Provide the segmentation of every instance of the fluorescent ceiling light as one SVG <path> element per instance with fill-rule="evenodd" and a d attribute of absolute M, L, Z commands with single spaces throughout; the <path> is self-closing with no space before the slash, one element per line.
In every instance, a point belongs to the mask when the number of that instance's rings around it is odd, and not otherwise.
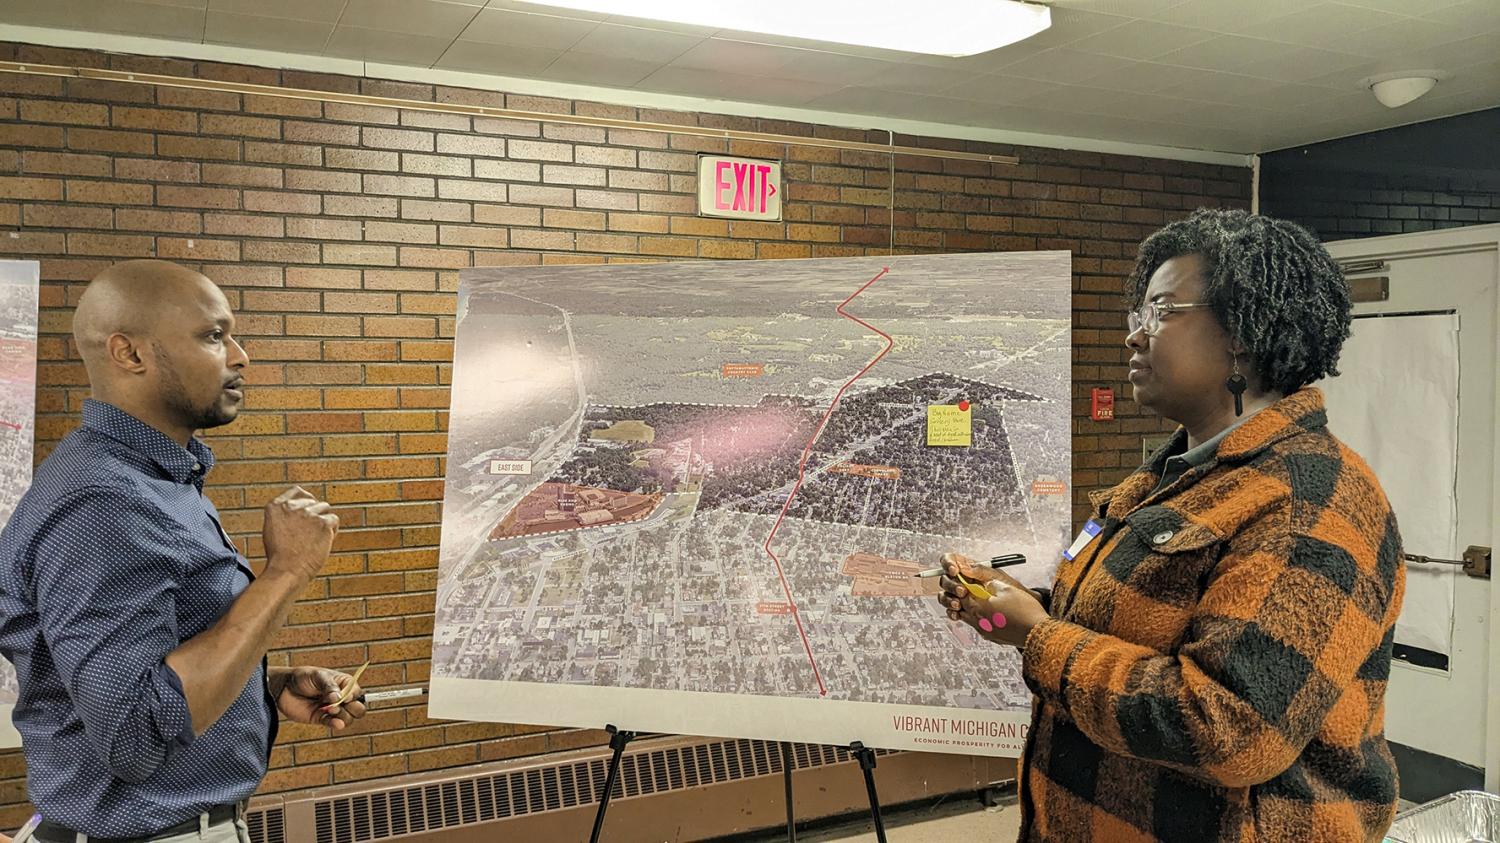
<path fill-rule="evenodd" d="M 937 55 L 962 56 L 989 51 L 1033 36 L 1051 26 L 1049 7 L 1015 0 L 787 0 L 539 0 L 521 0 L 536 5 L 829 42 Z"/>

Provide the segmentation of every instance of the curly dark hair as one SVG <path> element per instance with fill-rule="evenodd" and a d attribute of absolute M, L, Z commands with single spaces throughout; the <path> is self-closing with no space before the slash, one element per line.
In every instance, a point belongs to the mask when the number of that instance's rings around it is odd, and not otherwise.
<path fill-rule="evenodd" d="M 1141 306 L 1152 274 L 1168 259 L 1191 254 L 1202 254 L 1205 264 L 1205 299 L 1223 326 L 1252 358 L 1265 388 L 1287 394 L 1321 378 L 1339 374 L 1336 367 L 1344 341 L 1350 336 L 1351 302 L 1349 286 L 1338 264 L 1313 234 L 1295 223 L 1243 211 L 1200 208 L 1186 219 L 1166 225 L 1143 241 L 1125 288 L 1130 307 Z"/>

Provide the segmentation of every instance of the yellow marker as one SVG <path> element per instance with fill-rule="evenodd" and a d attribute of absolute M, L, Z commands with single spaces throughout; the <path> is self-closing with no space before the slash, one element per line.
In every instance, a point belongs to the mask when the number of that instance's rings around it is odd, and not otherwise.
<path fill-rule="evenodd" d="M 966 402 L 961 405 L 929 405 L 927 416 L 927 434 L 926 445 L 931 446 L 945 446 L 968 447 L 972 446 L 972 414 Z"/>
<path fill-rule="evenodd" d="M 965 586 L 965 587 L 974 598 L 978 600 L 987 600 L 993 596 L 987 589 L 980 585 L 970 581 L 963 577 L 961 573 L 955 571 L 958 581 Z"/>
<path fill-rule="evenodd" d="M 348 687 L 344 689 L 335 705 L 342 705 L 348 702 L 353 696 L 352 691 L 356 687 L 361 676 L 369 666 L 368 661 L 356 670 Z"/>

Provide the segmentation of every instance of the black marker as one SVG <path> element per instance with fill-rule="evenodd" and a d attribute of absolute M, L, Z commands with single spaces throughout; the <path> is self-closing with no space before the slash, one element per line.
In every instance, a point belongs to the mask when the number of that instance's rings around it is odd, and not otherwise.
<path fill-rule="evenodd" d="M 1026 559 L 1023 554 L 1013 553 L 994 557 L 987 563 L 988 567 L 995 569 L 1003 568 L 1025 563 Z M 923 571 L 912 575 L 913 577 L 928 578 L 944 574 L 944 569 L 940 567 Z"/>

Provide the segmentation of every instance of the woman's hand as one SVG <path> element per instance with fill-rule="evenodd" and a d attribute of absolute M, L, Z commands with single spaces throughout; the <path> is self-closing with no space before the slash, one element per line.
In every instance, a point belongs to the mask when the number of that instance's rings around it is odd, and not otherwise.
<path fill-rule="evenodd" d="M 990 568 L 960 554 L 948 553 L 943 556 L 942 563 L 945 573 L 940 579 L 939 603 L 946 609 L 951 620 L 960 620 L 975 628 L 982 637 L 993 642 L 1022 647 L 1032 628 L 1048 618 L 1048 613 L 1035 596 L 1015 579 L 1002 571 Z M 991 596 L 982 600 L 973 595 L 957 578 L 958 574 L 988 591 Z"/>

